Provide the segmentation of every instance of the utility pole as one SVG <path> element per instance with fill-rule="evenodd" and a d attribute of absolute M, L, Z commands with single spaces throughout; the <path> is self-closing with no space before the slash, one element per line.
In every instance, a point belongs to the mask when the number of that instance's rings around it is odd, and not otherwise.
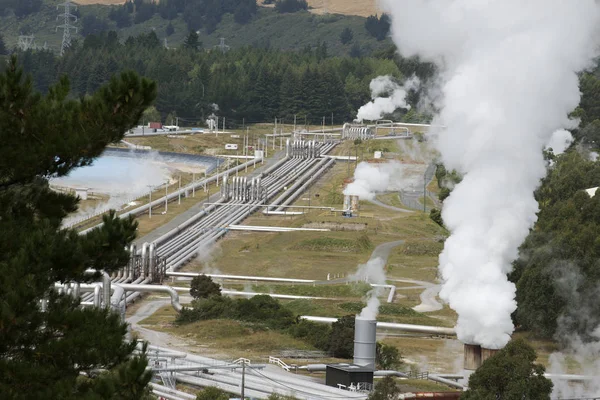
<path fill-rule="evenodd" d="M 325 131 L 324 133 L 325 125 L 325 116 L 323 116 L 322 129 L 323 142 L 324 140 L 325 142 Z"/>
<path fill-rule="evenodd" d="M 167 180 L 165 184 L 165 214 L 167 213 L 168 209 L 168 190 L 169 180 Z"/>
<path fill-rule="evenodd" d="M 152 215 L 152 190 L 153 186 L 151 185 L 147 185 L 149 188 L 150 189 L 149 194 L 149 219 L 151 219 Z"/>
<path fill-rule="evenodd" d="M 226 118 L 224 116 L 223 118 L 223 134 L 225 131 L 225 122 Z"/>
<path fill-rule="evenodd" d="M 181 203 L 181 175 L 179 175 L 178 193 L 178 205 L 182 204 Z"/>
<path fill-rule="evenodd" d="M 423 199 L 423 212 L 426 213 L 426 188 L 427 176 L 427 172 L 426 170 L 424 174 Z"/>
<path fill-rule="evenodd" d="M 76 22 L 78 18 L 70 12 L 72 6 L 74 10 L 78 8 L 72 4 L 70 0 L 66 0 L 64 3 L 57 5 L 57 9 L 60 7 L 64 7 L 64 13 L 58 15 L 57 20 L 62 17 L 64 21 L 62 25 L 58 25 L 55 29 L 55 32 L 58 28 L 63 29 L 63 37 L 61 47 L 60 55 L 62 56 L 66 50 L 71 44 L 71 29 L 74 29 L 77 34 L 78 28 L 73 25 L 71 25 L 71 21 Z"/>
<path fill-rule="evenodd" d="M 245 369 L 246 365 L 244 361 L 242 361 L 242 373 L 241 392 L 241 399 L 244 400 L 245 400 Z"/>
<path fill-rule="evenodd" d="M 192 180 L 193 182 L 192 187 L 193 193 L 193 197 L 195 197 L 195 173 L 193 173 L 193 180 Z"/>

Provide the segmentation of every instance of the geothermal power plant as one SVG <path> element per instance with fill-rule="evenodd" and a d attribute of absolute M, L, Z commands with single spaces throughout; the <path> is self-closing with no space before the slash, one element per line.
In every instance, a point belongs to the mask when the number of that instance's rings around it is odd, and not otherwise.
<path fill-rule="evenodd" d="M 329 139 L 324 141 L 310 140 L 287 140 L 278 158 L 266 161 L 262 154 L 241 164 L 189 185 L 169 194 L 166 201 L 189 195 L 193 191 L 212 186 L 219 186 L 218 194 L 209 199 L 202 210 L 170 230 L 155 234 L 151 241 L 131 245 L 129 264 L 111 275 L 104 273 L 100 282 L 85 284 L 74 282 L 56 285 L 56 290 L 80 298 L 82 306 L 106 307 L 120 313 L 124 319 L 126 306 L 145 293 L 160 293 L 168 296 L 176 313 L 182 311 L 179 295 L 188 293 L 190 289 L 163 285 L 164 279 L 187 279 L 200 274 L 177 272 L 180 268 L 198 255 L 199 249 L 205 249 L 232 230 L 283 232 L 296 228 L 246 226 L 239 224 L 253 213 L 261 212 L 265 215 L 298 215 L 289 208 L 302 209 L 294 202 L 342 157 L 328 155 L 341 141 Z M 281 368 L 275 371 L 263 364 L 255 364 L 246 359 L 225 362 L 152 345 L 149 352 L 150 366 L 158 380 L 152 383 L 153 393 L 167 399 L 192 399 L 188 395 L 175 389 L 177 383 L 201 387 L 217 386 L 231 393 L 240 393 L 240 378 L 245 380 L 245 395 L 255 398 L 267 398 L 270 394 L 291 395 L 301 399 L 341 398 L 352 399 L 366 399 L 376 379 L 386 376 L 409 378 L 409 374 L 399 371 L 378 370 L 376 363 L 377 335 L 395 331 L 408 335 L 421 335 L 443 337 L 457 336 L 453 328 L 392 323 L 357 316 L 355 320 L 354 343 L 354 356 L 352 363 L 288 365 L 276 358 L 270 357 L 269 362 Z M 377 130 L 385 127 L 403 132 L 397 124 L 387 122 L 370 126 L 347 124 L 341 129 L 342 140 L 377 140 Z M 471 344 L 464 344 L 464 371 L 475 371 L 487 359 L 498 351 Z M 214 275 L 212 277 L 242 282 L 257 281 L 306 284 L 314 281 L 285 278 L 268 278 L 253 276 Z M 425 378 L 455 389 L 465 389 L 464 374 L 428 374 Z M 344 196 L 342 210 L 321 207 L 348 217 L 357 216 L 359 208 L 359 196 L 348 194 Z M 123 214 L 121 218 L 148 212 L 148 208 L 166 203 L 163 197 Z M 325 373 L 325 384 L 319 384 L 304 376 L 293 374 L 294 370 Z M 335 323 L 336 318 L 302 316 L 301 318 L 321 323 Z M 370 285 L 389 290 L 388 302 L 394 302 L 395 285 Z M 255 295 L 250 293 L 223 291 L 229 295 Z M 249 168 L 254 169 L 243 176 L 238 175 Z M 292 298 L 296 297 L 270 294 L 274 297 Z M 453 394 L 449 394 L 443 398 L 457 398 Z"/>

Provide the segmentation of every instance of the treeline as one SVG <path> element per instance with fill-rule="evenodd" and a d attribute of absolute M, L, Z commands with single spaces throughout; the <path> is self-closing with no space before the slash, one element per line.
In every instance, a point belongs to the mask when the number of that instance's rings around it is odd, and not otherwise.
<path fill-rule="evenodd" d="M 0 0 L 0 16 L 8 15 L 12 13 L 18 17 L 23 17 L 34 13 L 39 12 L 43 4 L 43 0 Z"/>
<path fill-rule="evenodd" d="M 273 121 L 276 117 L 292 123 L 295 115 L 299 124 L 320 124 L 325 116 L 327 124 L 346 122 L 354 117 L 357 109 L 370 100 L 369 83 L 375 76 L 390 75 L 400 78 L 416 73 L 422 75 L 430 74 L 431 70 L 416 61 L 400 59 L 388 51 L 378 57 L 353 58 L 347 57 L 329 57 L 325 43 L 297 52 L 250 48 L 236 49 L 225 53 L 218 51 L 203 51 L 188 47 L 175 50 L 165 49 L 154 32 L 129 39 L 122 45 L 114 31 L 98 35 L 88 35 L 82 43 L 74 45 L 62 58 L 47 51 L 28 51 L 18 55 L 26 71 L 32 74 L 35 87 L 44 93 L 62 74 L 70 77 L 72 95 L 80 96 L 94 91 L 115 73 L 124 70 L 133 70 L 156 81 L 158 85 L 157 108 L 163 116 L 172 113 L 185 120 L 201 122 L 212 113 L 225 118 L 229 127 L 241 126 L 245 122 Z M 414 122 L 419 122 L 422 118 L 413 112 L 408 117 Z"/>
<path fill-rule="evenodd" d="M 127 0 L 123 5 L 114 7 L 109 14 L 109 18 L 116 22 L 119 28 L 142 23 L 152 18 L 155 14 L 159 14 L 163 19 L 174 20 L 181 14 L 189 30 L 205 29 L 208 34 L 212 33 L 220 22 L 224 14 L 233 14 L 236 22 L 242 24 L 248 23 L 257 10 L 256 0 L 161 0 L 157 2 L 150 2 L 142 0 Z"/>
<path fill-rule="evenodd" d="M 542 336 L 565 339 L 565 335 L 580 334 L 585 339 L 591 338 L 600 322 L 600 293 L 597 288 L 600 281 L 600 192 L 591 198 L 584 190 L 600 186 L 600 164 L 583 151 L 574 148 L 569 152 L 554 158 L 548 174 L 535 194 L 540 207 L 537 224 L 521 247 L 519 259 L 515 262 L 511 280 L 516 283 L 518 307 L 514 317 L 517 324 Z"/>

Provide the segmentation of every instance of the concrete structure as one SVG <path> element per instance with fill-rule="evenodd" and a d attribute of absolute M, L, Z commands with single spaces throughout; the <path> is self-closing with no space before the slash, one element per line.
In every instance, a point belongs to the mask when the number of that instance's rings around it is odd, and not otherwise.
<path fill-rule="evenodd" d="M 481 347 L 478 345 L 464 344 L 464 364 L 463 366 L 465 370 L 469 370 L 473 371 L 478 369 L 481 365 L 482 360 L 481 359 Z"/>

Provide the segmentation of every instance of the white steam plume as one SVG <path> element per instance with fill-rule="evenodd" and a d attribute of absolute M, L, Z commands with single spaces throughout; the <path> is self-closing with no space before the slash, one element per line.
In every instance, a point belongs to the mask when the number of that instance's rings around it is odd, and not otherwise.
<path fill-rule="evenodd" d="M 533 192 L 546 172 L 542 152 L 555 130 L 572 126 L 567 116 L 580 101 L 577 72 L 588 67 L 595 55 L 600 23 L 600 8 L 594 0 L 452 0 L 438 1 L 416 0 L 380 0 L 381 5 L 392 17 L 392 37 L 404 57 L 419 55 L 422 60 L 435 62 L 439 66 L 438 88 L 441 95 L 434 106 L 441 111 L 434 123 L 448 127 L 440 134 L 436 144 L 447 170 L 455 169 L 465 177 L 444 203 L 443 218 L 451 234 L 440 257 L 440 270 L 444 285 L 440 294 L 458 314 L 457 334 L 460 340 L 493 348 L 504 347 L 514 329 L 510 315 L 516 308 L 515 287 L 506 277 L 520 245 L 535 222 L 538 208 Z"/>
<path fill-rule="evenodd" d="M 385 262 L 382 258 L 378 257 L 369 260 L 366 264 L 359 265 L 357 272 L 349 278 L 352 280 L 367 282 L 373 284 L 386 285 Z M 362 310 L 359 316 L 360 318 L 374 320 L 377 316 L 380 303 L 378 297 L 381 293 L 381 288 L 375 287 L 368 292 L 367 299 L 367 305 Z"/>
<path fill-rule="evenodd" d="M 214 274 L 218 275 L 222 274 L 219 268 L 214 264 L 214 260 L 222 255 L 222 250 L 220 246 L 214 241 L 210 241 L 210 242 L 202 244 L 197 248 L 195 261 L 201 264 L 202 268 L 201 272 L 205 274 Z"/>
<path fill-rule="evenodd" d="M 401 86 L 392 80 L 392 76 L 381 76 L 372 80 L 370 84 L 371 95 L 373 100 L 360 108 L 357 115 L 357 120 L 361 121 L 366 120 L 372 121 L 381 119 L 384 115 L 393 113 L 397 109 L 401 108 L 410 109 L 411 107 L 406 101 L 407 92 L 413 89 L 418 89 L 420 82 L 418 78 L 414 76 L 409 79 Z M 383 95 L 387 95 L 387 97 L 379 97 Z"/>
<path fill-rule="evenodd" d="M 570 132 L 564 129 L 560 129 L 552 133 L 551 139 L 547 144 L 545 148 L 552 149 L 554 155 L 559 155 L 563 153 L 570 146 L 573 141 L 573 138 Z"/>
<path fill-rule="evenodd" d="M 347 185 L 344 191 L 344 195 L 356 195 L 362 200 L 375 200 L 377 193 L 393 190 L 399 190 L 422 186 L 423 174 L 426 166 L 422 164 L 404 164 L 397 162 L 374 164 L 365 162 L 361 162 L 357 167 L 354 174 L 354 181 Z"/>

